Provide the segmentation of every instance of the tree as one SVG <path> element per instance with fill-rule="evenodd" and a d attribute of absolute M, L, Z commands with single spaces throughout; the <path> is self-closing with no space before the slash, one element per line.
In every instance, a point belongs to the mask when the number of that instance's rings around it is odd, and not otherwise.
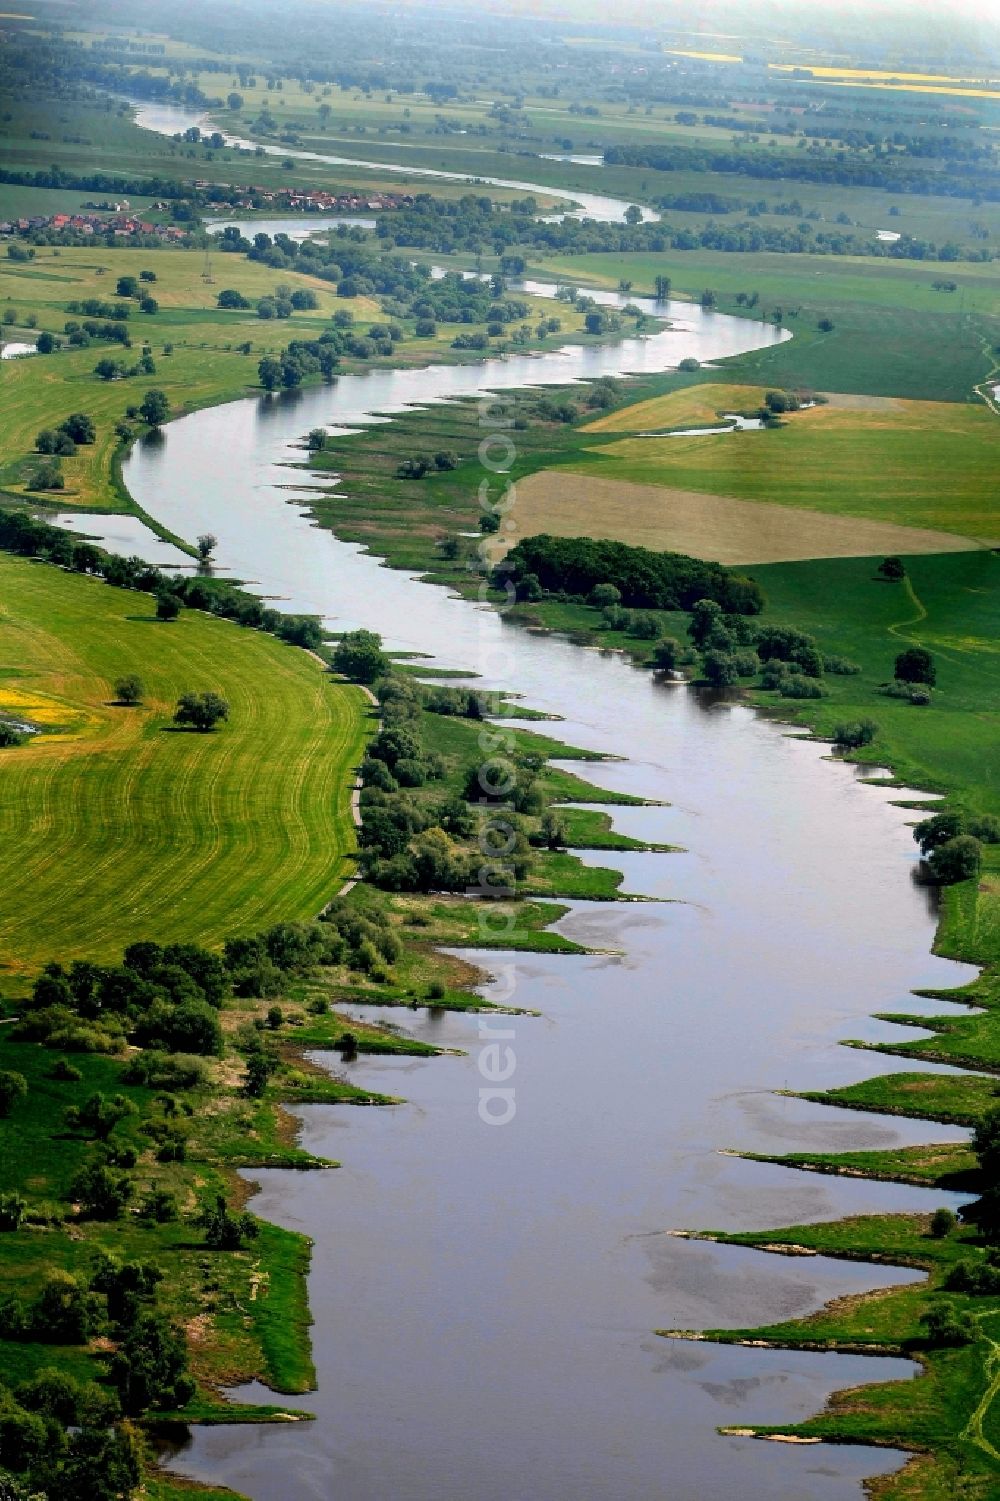
<path fill-rule="evenodd" d="M 112 1220 L 120 1218 L 133 1193 L 133 1186 L 126 1173 L 115 1170 L 103 1163 L 92 1163 L 77 1174 L 70 1188 L 71 1197 L 80 1203 L 82 1213 L 87 1217 L 100 1220 Z"/>
<path fill-rule="evenodd" d="M 900 558 L 896 557 L 886 557 L 878 566 L 877 573 L 880 578 L 889 581 L 897 581 L 903 579 L 906 575 L 905 567 Z"/>
<path fill-rule="evenodd" d="M 58 350 L 61 346 L 61 340 L 51 333 L 44 331 L 38 335 L 36 342 L 36 349 L 39 354 L 49 354 Z"/>
<path fill-rule="evenodd" d="M 376 633 L 361 629 L 346 633 L 337 644 L 333 654 L 333 666 L 336 671 L 352 681 L 369 685 L 384 676 L 389 669 L 389 660 L 382 649 L 382 637 Z"/>
<path fill-rule="evenodd" d="M 228 702 L 214 691 L 189 692 L 182 695 L 178 701 L 174 716 L 174 722 L 179 725 L 188 726 L 204 733 L 214 730 L 217 725 L 229 717 L 230 710 Z"/>
<path fill-rule="evenodd" d="M 248 1098 L 259 1098 L 264 1094 L 268 1080 L 277 1068 L 277 1060 L 260 1049 L 248 1055 L 242 1090 Z"/>
<path fill-rule="evenodd" d="M 132 298 L 138 295 L 139 287 L 138 281 L 136 277 L 128 275 L 124 275 L 118 278 L 116 285 L 116 294 L 120 297 Z"/>
<path fill-rule="evenodd" d="M 258 377 L 261 385 L 268 391 L 275 391 L 282 383 L 282 363 L 273 356 L 267 355 L 258 362 Z"/>
<path fill-rule="evenodd" d="M 157 282 L 157 273 L 150 269 L 145 269 L 140 271 L 139 276 L 140 281 L 145 283 L 152 284 Z"/>
<path fill-rule="evenodd" d="M 655 277 L 654 287 L 656 300 L 661 302 L 669 299 L 671 290 L 671 277 L 660 274 Z"/>
<path fill-rule="evenodd" d="M 36 435 L 35 448 L 38 453 L 46 455 L 55 454 L 58 433 L 51 429 L 43 429 Z"/>
<path fill-rule="evenodd" d="M 242 110 L 244 105 L 244 99 L 242 95 L 236 91 L 232 91 L 227 96 L 227 106 L 234 113 Z"/>
<path fill-rule="evenodd" d="M 626 209 L 623 216 L 627 225 L 633 227 L 642 222 L 643 215 L 641 207 L 632 203 Z"/>
<path fill-rule="evenodd" d="M 674 638 L 669 637 L 661 639 L 653 651 L 652 664 L 657 671 L 671 671 L 675 669 L 680 659 L 681 653 L 681 644 Z"/>
<path fill-rule="evenodd" d="M 933 850 L 928 859 L 928 864 L 935 879 L 939 884 L 948 885 L 977 877 L 980 871 L 981 859 L 981 846 L 978 840 L 970 835 L 959 835 Z"/>
<path fill-rule="evenodd" d="M 612 605 L 621 604 L 621 591 L 612 583 L 602 583 L 594 586 L 587 599 L 587 603 L 596 608 L 604 609 Z"/>
<path fill-rule="evenodd" d="M 198 535 L 196 542 L 199 557 L 202 562 L 207 562 L 217 545 L 217 538 L 212 534 L 207 533 Z"/>
<path fill-rule="evenodd" d="M 124 1413 L 137 1416 L 150 1408 L 174 1409 L 185 1405 L 195 1393 L 195 1384 L 188 1373 L 186 1347 L 183 1335 L 160 1314 L 149 1311 L 141 1313 L 126 1330 L 111 1360 L 110 1370 Z"/>
<path fill-rule="evenodd" d="M 88 1132 L 100 1141 L 106 1141 L 120 1122 L 135 1112 L 135 1108 L 125 1095 L 117 1094 L 110 1099 L 99 1091 L 93 1093 L 79 1106 L 68 1106 L 65 1112 L 65 1122 L 70 1129 Z"/>
<path fill-rule="evenodd" d="M 139 407 L 139 416 L 150 426 L 158 426 L 168 419 L 170 408 L 168 398 L 162 390 L 156 388 L 152 388 L 146 392 Z"/>
<path fill-rule="evenodd" d="M 325 428 L 314 428 L 307 434 L 306 445 L 309 451 L 314 452 L 321 451 L 325 446 L 327 435 Z"/>
<path fill-rule="evenodd" d="M 913 830 L 913 836 L 924 856 L 965 832 L 961 814 L 954 812 L 940 812 L 917 823 Z"/>
<path fill-rule="evenodd" d="M 898 681 L 916 684 L 925 684 L 933 688 L 936 681 L 936 671 L 932 655 L 929 651 L 921 647 L 912 647 L 897 655 L 895 662 L 895 677 Z"/>
<path fill-rule="evenodd" d="M 723 614 L 721 606 L 715 600 L 701 599 L 694 603 L 691 610 L 691 620 L 687 631 L 695 645 L 699 648 L 703 647 L 713 633 L 722 622 Z"/>
<path fill-rule="evenodd" d="M 88 444 L 96 441 L 96 429 L 94 421 L 88 414 L 77 412 L 69 415 L 60 425 L 60 431 L 67 433 L 76 444 Z"/>
<path fill-rule="evenodd" d="M 817 324 L 817 328 L 822 332 L 829 332 L 833 331 L 835 325 L 829 317 L 822 317 Z"/>
<path fill-rule="evenodd" d="M 105 356 L 98 361 L 94 368 L 94 373 L 101 379 L 108 382 L 124 377 L 125 371 L 124 363 Z"/>
<path fill-rule="evenodd" d="M 0 1070 L 0 1117 L 6 1117 L 10 1115 L 16 1103 L 27 1095 L 28 1089 L 27 1082 L 23 1075 L 18 1072 L 9 1070 Z"/>
<path fill-rule="evenodd" d="M 176 596 L 169 591 L 165 590 L 156 595 L 156 617 L 163 621 L 171 621 L 176 619 L 180 612 L 180 604 Z"/>
<path fill-rule="evenodd" d="M 239 1249 L 245 1239 L 256 1239 L 260 1229 L 253 1216 L 247 1213 L 231 1213 L 223 1196 L 218 1194 L 213 1204 L 205 1206 L 195 1218 L 194 1224 L 205 1232 L 205 1244 L 214 1249 Z"/>
<path fill-rule="evenodd" d="M 717 305 L 717 295 L 712 289 L 705 289 L 701 295 L 700 302 L 703 310 L 714 310 Z"/>
<path fill-rule="evenodd" d="M 738 681 L 739 671 L 737 660 L 731 653 L 719 650 L 711 650 L 705 653 L 703 661 L 704 672 L 707 679 L 715 688 L 730 687 Z"/>
<path fill-rule="evenodd" d="M 115 698 L 116 702 L 122 705 L 133 706 L 141 703 L 144 693 L 144 685 L 142 680 L 137 674 L 128 674 L 117 679 L 114 686 Z"/>

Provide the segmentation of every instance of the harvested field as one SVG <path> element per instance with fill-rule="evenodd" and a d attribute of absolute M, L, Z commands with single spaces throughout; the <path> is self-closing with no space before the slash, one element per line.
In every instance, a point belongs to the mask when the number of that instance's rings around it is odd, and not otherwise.
<path fill-rule="evenodd" d="M 803 508 L 736 499 L 663 486 L 638 484 L 557 470 L 536 472 L 518 483 L 514 516 L 518 528 L 509 541 L 537 533 L 610 539 L 732 564 L 796 561 L 809 558 L 976 551 L 977 543 L 954 534 L 855 518 L 820 514 Z"/>

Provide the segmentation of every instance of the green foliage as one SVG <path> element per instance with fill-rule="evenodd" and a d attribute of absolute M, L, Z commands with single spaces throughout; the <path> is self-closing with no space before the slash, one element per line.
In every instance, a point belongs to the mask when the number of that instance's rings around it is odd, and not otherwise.
<path fill-rule="evenodd" d="M 981 863 L 982 848 L 978 840 L 969 835 L 958 835 L 934 848 L 928 858 L 928 864 L 936 881 L 944 886 L 968 880 L 978 875 Z"/>
<path fill-rule="evenodd" d="M 333 652 L 333 666 L 336 671 L 351 681 L 370 685 L 384 675 L 388 668 L 389 661 L 382 649 L 382 638 L 376 633 L 364 629 L 346 633 L 338 642 Z"/>
<path fill-rule="evenodd" d="M 174 715 L 174 723 L 206 733 L 215 729 L 217 725 L 229 717 L 229 703 L 218 694 L 210 690 L 201 692 L 190 692 L 180 695 Z"/>
<path fill-rule="evenodd" d="M 260 1232 L 256 1219 L 248 1213 L 233 1213 L 229 1209 L 224 1196 L 218 1195 L 212 1203 L 205 1205 L 192 1223 L 203 1231 L 206 1245 L 215 1250 L 239 1249 L 245 1240 L 255 1240 Z"/>
<path fill-rule="evenodd" d="M 26 1096 L 28 1091 L 27 1081 L 21 1073 L 11 1070 L 0 1070 L 0 1117 L 5 1117 L 11 1114 L 16 1104 Z"/>

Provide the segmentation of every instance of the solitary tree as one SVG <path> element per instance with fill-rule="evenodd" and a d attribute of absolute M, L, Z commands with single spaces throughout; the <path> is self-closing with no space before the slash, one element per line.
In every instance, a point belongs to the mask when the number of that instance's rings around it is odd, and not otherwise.
<path fill-rule="evenodd" d="M 333 665 L 336 671 L 355 682 L 369 684 L 384 676 L 390 662 L 382 650 L 382 639 L 378 634 L 365 630 L 357 630 L 345 634 L 338 643 L 333 653 Z"/>
<path fill-rule="evenodd" d="M 156 614 L 158 619 L 165 621 L 171 621 L 176 619 L 180 612 L 180 604 L 176 596 L 168 591 L 157 594 L 156 605 Z"/>
<path fill-rule="evenodd" d="M 325 445 L 327 435 L 325 428 L 314 428 L 308 433 L 306 441 L 307 448 L 313 452 L 321 451 Z"/>
<path fill-rule="evenodd" d="M 195 1219 L 194 1224 L 205 1231 L 205 1244 L 214 1249 L 238 1249 L 245 1239 L 255 1239 L 258 1234 L 258 1225 L 252 1215 L 245 1213 L 237 1214 L 230 1211 L 223 1195 L 218 1195 L 212 1205 L 205 1206 Z"/>
<path fill-rule="evenodd" d="M 202 562 L 207 562 L 217 545 L 217 539 L 212 533 L 200 534 L 197 538 L 197 548 L 199 556 Z"/>
<path fill-rule="evenodd" d="M 178 725 L 189 726 L 201 732 L 210 732 L 221 722 L 229 718 L 229 703 L 214 691 L 201 692 L 190 692 L 183 694 L 178 701 L 173 721 Z"/>
<path fill-rule="evenodd" d="M 932 687 L 936 681 L 936 671 L 932 655 L 929 651 L 921 647 L 912 647 L 897 656 L 895 662 L 895 676 L 898 681 L 915 684 L 925 684 Z"/>
<path fill-rule="evenodd" d="M 86 444 L 93 443 L 96 439 L 96 429 L 94 421 L 88 414 L 77 412 L 69 415 L 60 425 L 60 431 L 67 433 L 76 444 Z"/>
<path fill-rule="evenodd" d="M 133 706 L 141 702 L 144 694 L 144 685 L 142 680 L 137 674 L 128 674 L 116 680 L 114 687 L 116 702 L 128 706 Z"/>
<path fill-rule="evenodd" d="M 877 573 L 880 578 L 889 581 L 897 581 L 903 579 L 906 574 L 905 566 L 899 557 L 886 557 L 878 566 Z"/>
<path fill-rule="evenodd" d="M 151 426 L 158 426 L 168 419 L 170 408 L 168 398 L 162 390 L 154 388 L 147 391 L 139 407 L 139 414 L 142 419 Z"/>

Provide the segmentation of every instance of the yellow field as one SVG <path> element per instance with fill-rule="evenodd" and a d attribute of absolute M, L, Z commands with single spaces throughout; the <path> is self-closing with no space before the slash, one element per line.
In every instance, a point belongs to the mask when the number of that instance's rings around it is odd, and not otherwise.
<path fill-rule="evenodd" d="M 689 426 L 714 424 L 723 412 L 737 413 L 754 410 L 762 404 L 765 389 L 753 386 L 707 382 L 631 405 L 586 424 L 584 431 L 632 433 Z"/>
<path fill-rule="evenodd" d="M 218 945 L 228 934 L 316 914 L 350 872 L 354 837 L 350 808 L 352 769 L 360 757 L 366 710 L 360 690 L 335 682 L 309 654 L 262 634 L 188 610 L 175 623 L 156 622 L 151 598 L 54 568 L 0 555 L 0 709 L 45 725 L 48 731 L 21 747 L 0 751 L 0 839 L 4 852 L 4 892 L 0 912 L 0 970 L 30 971 L 49 958 L 110 959 L 133 939 L 188 940 Z M 231 704 L 231 720 L 211 735 L 169 729 L 176 697 L 188 690 L 218 690 Z M 111 703 L 115 678 L 136 672 L 147 686 L 143 706 L 125 709 Z"/>
<path fill-rule="evenodd" d="M 809 71 L 818 78 L 876 82 L 891 81 L 907 84 L 959 84 L 973 82 L 995 82 L 993 78 L 973 77 L 958 77 L 950 75 L 886 71 L 829 66 L 819 66 L 811 63 L 803 64 L 780 64 L 770 63 L 769 67 L 776 71 L 790 71 L 796 68 L 808 67 Z"/>
<path fill-rule="evenodd" d="M 729 565 L 794 561 L 809 558 L 972 551 L 978 545 L 968 539 L 934 531 L 848 517 L 820 515 L 811 510 L 688 491 L 664 485 L 641 484 L 558 469 L 536 473 L 518 482 L 514 517 L 518 530 L 509 540 L 511 547 L 521 535 L 547 534 L 621 541 L 655 550 L 675 551 Z"/>
<path fill-rule="evenodd" d="M 1000 422 L 990 409 L 950 403 L 868 399 L 862 407 L 855 398 L 833 398 L 829 404 L 789 415 L 778 429 L 699 436 L 628 437 L 582 454 L 573 467 L 602 477 L 792 506 L 875 521 L 936 529 L 995 545 L 1000 535 L 1000 505 L 995 478 L 1000 466 Z"/>

